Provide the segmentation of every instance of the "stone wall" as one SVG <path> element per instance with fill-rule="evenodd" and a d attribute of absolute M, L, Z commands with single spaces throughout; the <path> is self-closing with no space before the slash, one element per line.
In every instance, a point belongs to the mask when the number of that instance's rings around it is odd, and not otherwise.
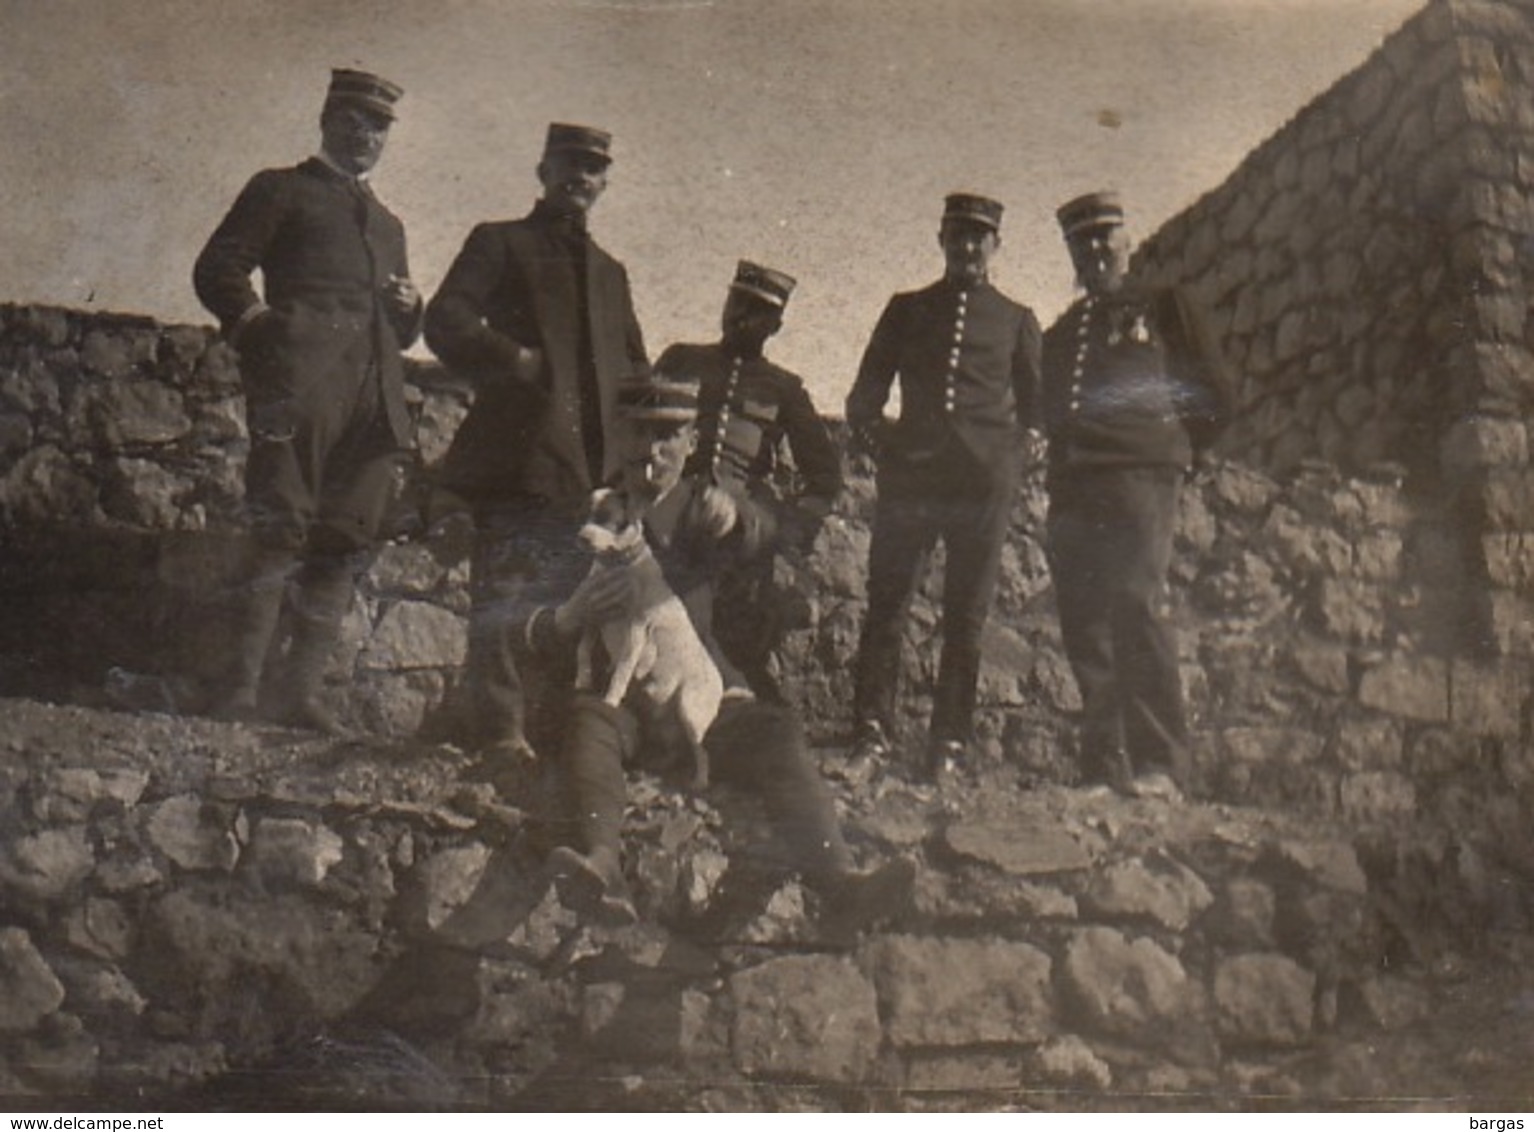
<path fill-rule="evenodd" d="M 1524 0 L 1433 0 L 1360 67 L 1302 110 L 1219 186 L 1157 232 L 1140 251 L 1139 271 L 1194 287 L 1209 307 L 1240 381 L 1240 413 L 1222 448 L 1259 467 L 1284 475 L 1307 458 L 1321 458 L 1355 474 L 1382 460 L 1402 465 L 1413 493 L 1460 517 L 1462 544 L 1449 581 L 1475 592 L 1457 647 L 1520 657 L 1530 653 L 1530 470 L 1526 418 L 1534 388 L 1528 321 L 1534 174 L 1534 9 Z"/>
<path fill-rule="evenodd" d="M 1383 462 L 1354 477 L 1323 461 L 1307 460 L 1282 479 L 1233 462 L 1219 463 L 1189 485 L 1179 526 L 1170 594 L 1194 728 L 1195 788 L 1205 795 L 1247 804 L 1279 804 L 1366 822 L 1412 817 L 1452 823 L 1472 812 L 1492 829 L 1515 828 L 1534 807 L 1534 758 L 1528 738 L 1529 677 L 1518 659 L 1459 654 L 1454 645 L 1478 593 L 1462 584 L 1460 521 L 1441 502 L 1412 493 L 1404 468 Z M 0 580 L 0 694 L 40 695 L 100 706 L 196 713 L 207 674 L 218 671 L 226 602 L 238 577 L 240 467 L 246 439 L 230 353 L 206 330 L 48 309 L 0 307 L 0 420 L 13 444 L 0 483 L 0 525 L 6 548 Z M 355 722 L 374 734 L 406 736 L 434 723 L 461 674 L 467 601 L 463 539 L 427 536 L 429 493 L 419 472 L 443 452 L 466 398 L 436 367 L 416 367 L 412 390 L 423 459 L 404 474 L 393 539 L 366 576 L 333 671 L 334 690 Z M 1045 497 L 1035 477 L 1021 498 L 1006 551 L 996 613 L 986 633 L 978 759 L 1022 769 L 1039 783 L 1072 781 L 1076 692 L 1062 651 L 1041 543 Z M 776 663 L 778 679 L 820 743 L 835 743 L 849 728 L 850 674 L 862 615 L 872 484 L 856 467 L 845 500 L 812 547 L 779 563 L 776 598 L 789 629 Z M 937 652 L 939 575 L 934 573 L 914 607 L 905 649 L 907 740 L 919 750 Z"/>
<path fill-rule="evenodd" d="M 958 793 L 888 779 L 876 794 L 836 784 L 853 846 L 869 858 L 905 853 L 923 865 L 913 907 L 857 941 L 824 938 L 812 893 L 753 864 L 761 816 L 749 800 L 716 789 L 706 801 L 640 774 L 632 785 L 625 857 L 642 923 L 617 930 L 584 921 L 546 873 L 548 783 L 530 779 L 491 788 L 452 747 L 340 744 L 162 714 L 105 713 L 9 699 L 0 711 L 0 1102 L 15 1110 L 99 1106 L 202 1111 L 465 1108 L 498 1110 L 885 1111 L 1399 1107 L 1514 1109 L 1527 1075 L 1527 1044 L 1490 1031 L 1489 1004 L 1462 1030 L 1444 1016 L 1466 1006 L 1465 969 L 1494 940 L 1518 946 L 1534 902 L 1465 839 L 1366 835 L 1263 810 L 1115 799 L 1057 787 L 1027 791 L 989 771 Z"/>
<path fill-rule="evenodd" d="M 248 441 L 234 355 L 209 328 L 159 326 L 147 318 L 6 305 L 0 308 L 0 587 L 0 688 L 7 692 L 196 710 L 206 690 L 203 677 L 218 672 L 228 607 L 236 597 L 242 541 L 242 472 Z M 464 653 L 465 573 L 461 540 L 451 548 L 422 538 L 430 504 L 419 468 L 441 456 L 467 404 L 466 395 L 437 366 L 413 366 L 410 398 L 420 452 L 401 466 L 399 501 L 391 520 L 395 536 L 366 576 L 334 672 L 354 684 L 350 710 L 360 725 L 389 734 L 412 732 L 442 699 Z"/>

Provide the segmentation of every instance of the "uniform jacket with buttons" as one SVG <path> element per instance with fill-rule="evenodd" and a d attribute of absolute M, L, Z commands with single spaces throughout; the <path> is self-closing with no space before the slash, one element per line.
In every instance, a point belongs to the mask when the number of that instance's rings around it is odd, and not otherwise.
<path fill-rule="evenodd" d="M 919 291 L 896 294 L 888 303 L 874 330 L 846 403 L 846 419 L 856 437 L 880 432 L 877 445 L 881 464 L 893 460 L 911 467 L 964 450 L 980 468 L 998 467 L 1018 451 L 1019 427 L 1027 424 L 1026 408 L 1039 385 L 1041 329 L 1033 312 L 986 283 L 964 285 L 946 278 Z M 901 406 L 899 420 L 887 429 L 880 427 L 893 381 L 899 377 Z"/>
<path fill-rule="evenodd" d="M 408 445 L 412 430 L 404 399 L 402 351 L 419 333 L 420 308 L 403 317 L 392 315 L 382 296 L 390 274 L 409 277 L 404 230 L 399 220 L 375 199 L 369 189 L 314 157 L 295 167 L 261 171 L 248 182 L 199 255 L 192 277 L 199 300 L 217 317 L 239 353 L 241 375 L 250 411 L 272 419 L 286 413 L 325 413 L 355 403 L 360 383 L 376 373 L 390 429 L 399 445 Z M 260 268 L 268 312 L 250 316 L 262 303 L 250 276 Z"/>
<path fill-rule="evenodd" d="M 600 473 L 593 478 L 582 434 L 583 370 L 594 372 L 603 438 L 613 436 L 617 386 L 623 378 L 648 371 L 647 355 L 624 267 L 580 230 L 573 234 L 541 204 L 521 220 L 485 223 L 474 227 L 426 310 L 426 339 L 431 348 L 447 365 L 473 382 L 476 398 L 444 458 L 442 482 L 475 500 L 532 496 L 562 503 L 581 500 L 617 469 L 620 454 L 605 443 Z M 584 271 L 572 271 L 571 239 L 583 249 Z M 530 367 L 519 347 L 539 351 L 540 359 Z M 574 284 L 584 275 L 584 294 Z"/>
<path fill-rule="evenodd" d="M 1044 340 L 1043 428 L 1049 441 L 1051 473 L 1057 475 L 1081 466 L 1186 466 L 1212 444 L 1229 421 L 1232 403 L 1231 383 L 1217 346 L 1189 295 L 1179 288 L 1148 289 L 1126 286 L 1121 292 L 1079 298 L 1050 329 Z"/>
<path fill-rule="evenodd" d="M 699 380 L 698 450 L 688 471 L 721 482 L 728 480 L 750 486 L 775 485 L 785 444 L 803 484 L 803 495 L 833 502 L 843 486 L 840 455 L 800 378 L 762 357 L 743 359 L 733 357 L 719 344 L 676 344 L 666 349 L 656 363 L 656 370 Z"/>

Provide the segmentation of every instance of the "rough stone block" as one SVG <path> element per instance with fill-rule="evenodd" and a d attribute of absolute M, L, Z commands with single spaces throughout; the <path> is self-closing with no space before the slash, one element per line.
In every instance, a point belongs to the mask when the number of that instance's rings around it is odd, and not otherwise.
<path fill-rule="evenodd" d="M 905 1088 L 919 1094 L 946 1093 L 962 1093 L 971 1095 L 988 1092 L 1014 1094 L 1022 1083 L 1023 1071 L 1021 1056 L 968 1052 L 954 1055 L 917 1055 L 909 1058 L 906 1070 Z"/>
<path fill-rule="evenodd" d="M 427 546 L 419 543 L 390 544 L 381 549 L 364 581 L 373 591 L 382 595 L 420 597 L 430 594 L 440 585 L 447 570 Z"/>
<path fill-rule="evenodd" d="M 74 444 L 81 449 L 114 451 L 128 446 L 169 444 L 188 435 L 192 425 L 181 395 L 174 389 L 158 382 L 141 380 L 88 385 L 72 405 L 69 414 L 69 434 Z"/>
<path fill-rule="evenodd" d="M 488 846 L 476 842 L 467 845 L 442 849 L 418 863 L 412 871 L 405 901 L 411 912 L 406 918 L 434 932 L 455 912 L 466 904 L 475 893 L 491 861 L 492 851 Z"/>
<path fill-rule="evenodd" d="M 1315 762 L 1323 755 L 1324 739 L 1313 731 L 1299 728 L 1264 727 L 1227 727 L 1219 733 L 1218 748 L 1227 759 L 1238 762 L 1256 764 L 1272 762 L 1288 767 L 1306 766 Z"/>
<path fill-rule="evenodd" d="M 188 508 L 182 501 L 197 489 L 195 481 L 153 461 L 135 458 L 117 458 L 106 465 L 101 494 L 101 506 L 106 515 L 129 525 L 154 530 L 196 529 L 202 525 L 200 509 L 194 507 Z"/>
<path fill-rule="evenodd" d="M 1404 729 L 1396 719 L 1345 720 L 1336 730 L 1333 753 L 1338 762 L 1345 768 L 1351 770 L 1397 768 L 1403 763 Z"/>
<path fill-rule="evenodd" d="M 870 959 L 891 1042 L 900 1047 L 969 1046 L 987 1043 L 1033 1043 L 1053 1032 L 1054 1016 L 1050 987 L 1051 963 L 1048 955 L 1029 944 L 996 940 L 928 939 L 901 936 L 880 938 L 870 950 Z"/>
<path fill-rule="evenodd" d="M 1055 1087 L 1076 1090 L 1085 1088 L 1105 1091 L 1114 1084 L 1111 1066 L 1096 1054 L 1084 1040 L 1074 1035 L 1065 1035 L 1045 1041 L 1035 1051 L 1028 1065 L 1028 1074 L 1030 1078 Z"/>
<path fill-rule="evenodd" d="M 11 841 L 0 855 L 0 891 L 37 900 L 54 901 L 65 896 L 93 870 L 95 863 L 94 852 L 83 824 L 46 829 Z"/>
<path fill-rule="evenodd" d="M 1408 719 L 1431 723 L 1447 722 L 1449 718 L 1449 676 L 1447 663 L 1439 658 L 1395 652 L 1363 673 L 1358 692 L 1359 702 L 1366 707 Z"/>
<path fill-rule="evenodd" d="M 65 521 L 91 526 L 96 525 L 100 517 L 97 486 L 70 457 L 52 445 L 43 445 L 23 454 L 0 479 L 0 512 L 10 523 L 23 526 Z"/>
<path fill-rule="evenodd" d="M 1274 942 L 1273 930 L 1276 905 L 1275 893 L 1269 885 L 1257 880 L 1237 877 L 1229 880 L 1221 887 L 1218 897 L 1201 924 L 1201 929 L 1210 939 L 1227 947 L 1241 949 L 1271 949 Z"/>
<path fill-rule="evenodd" d="M 1319 690 L 1339 695 L 1348 693 L 1351 689 L 1348 648 L 1342 646 L 1303 640 L 1295 645 L 1292 652 L 1292 659 L 1295 667 L 1308 684 Z"/>
<path fill-rule="evenodd" d="M 1481 547 L 1488 580 L 1495 586 L 1524 593 L 1534 592 L 1534 532 L 1522 531 L 1499 531 L 1481 536 Z"/>
<path fill-rule="evenodd" d="M 1134 919 L 1147 918 L 1175 931 L 1184 931 L 1195 917 L 1212 903 L 1213 897 L 1201 878 L 1185 865 L 1164 855 L 1122 862 L 1108 867 L 1094 876 L 1085 893 L 1085 904 L 1090 913 L 1109 919 Z"/>
<path fill-rule="evenodd" d="M 1312 1034 L 1314 975 L 1286 956 L 1271 953 L 1240 955 L 1221 962 L 1214 975 L 1213 998 L 1220 1035 L 1232 1043 L 1268 1046 L 1293 1046 L 1303 1044 Z"/>
<path fill-rule="evenodd" d="M 72 947 L 105 960 L 121 960 L 130 953 L 135 934 L 135 926 L 122 902 L 114 899 L 92 895 L 69 910 L 65 922 L 65 936 Z"/>
<path fill-rule="evenodd" d="M 1400 773 L 1388 771 L 1369 771 L 1344 776 L 1339 786 L 1339 804 L 1345 816 L 1352 820 L 1378 821 L 1412 816 L 1416 813 L 1417 803 L 1415 788 L 1410 780 Z"/>
<path fill-rule="evenodd" d="M 268 884 L 314 886 L 322 882 L 331 868 L 342 860 L 344 844 L 342 838 L 324 825 L 304 820 L 269 817 L 260 820 L 254 828 L 248 862 L 258 870 Z"/>
<path fill-rule="evenodd" d="M 1116 930 L 1094 926 L 1077 933 L 1068 944 L 1062 971 L 1064 991 L 1092 1029 L 1122 1037 L 1152 1041 L 1165 1036 L 1166 1028 L 1183 1023 L 1196 999 L 1187 975 L 1179 960 L 1147 937 L 1131 941 Z"/>
<path fill-rule="evenodd" d="M 944 835 L 948 848 L 958 855 L 990 865 L 1012 875 L 1027 876 L 1082 870 L 1090 866 L 1103 848 L 1096 836 L 1040 814 L 1023 814 L 1003 818 L 960 820 L 949 826 Z"/>
<path fill-rule="evenodd" d="M 1508 663 L 1490 664 L 1456 660 L 1450 666 L 1450 719 L 1454 725 L 1471 733 L 1517 739 L 1521 733 L 1521 722 L 1529 689 L 1522 666 Z"/>
<path fill-rule="evenodd" d="M 1267 846 L 1265 852 L 1270 859 L 1282 865 L 1284 869 L 1295 872 L 1309 885 L 1359 896 L 1368 893 L 1368 881 L 1352 845 L 1343 840 L 1285 839 Z"/>
<path fill-rule="evenodd" d="M 1492 466 L 1484 474 L 1484 489 L 1481 498 L 1488 528 L 1496 532 L 1519 531 L 1528 524 L 1534 513 L 1534 472 L 1525 467 Z"/>
<path fill-rule="evenodd" d="M 64 986 L 35 947 L 27 931 L 16 927 L 0 928 L 0 1033 L 24 1033 L 30 1031 L 45 1017 L 58 1009 L 65 997 Z"/>
<path fill-rule="evenodd" d="M 235 830 L 235 820 L 226 807 L 209 803 L 194 794 L 182 794 L 165 800 L 148 810 L 144 828 L 151 844 L 182 869 L 228 871 L 233 869 L 240 855 L 240 843 Z"/>
<path fill-rule="evenodd" d="M 419 601 L 400 601 L 387 610 L 363 648 L 359 661 L 365 669 L 453 668 L 461 665 L 466 654 L 467 624 L 463 618 L 439 606 Z"/>
<path fill-rule="evenodd" d="M 795 1076 L 830 1082 L 853 1083 L 863 1080 L 875 1062 L 882 1037 L 874 986 L 846 959 L 817 956 L 778 958 L 732 975 L 727 986 L 736 1008 L 731 1040 L 734 1063 L 741 1071 L 754 1076 Z"/>

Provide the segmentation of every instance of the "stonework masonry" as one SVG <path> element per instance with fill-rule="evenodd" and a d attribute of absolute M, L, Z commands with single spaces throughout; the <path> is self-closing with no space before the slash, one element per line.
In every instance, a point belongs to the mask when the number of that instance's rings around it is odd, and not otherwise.
<path fill-rule="evenodd" d="M 1047 501 L 1035 469 L 1015 511 L 982 670 L 975 792 L 957 801 L 914 787 L 898 762 L 882 782 L 837 781 L 858 846 L 914 853 L 928 866 L 913 916 L 847 955 L 818 947 L 797 886 L 779 887 L 732 952 L 684 942 L 714 900 L 732 853 L 717 810 L 650 783 L 638 788 L 625 853 L 647 922 L 630 937 L 594 942 L 536 882 L 538 800 L 477 786 L 450 735 L 466 640 L 467 532 L 430 481 L 471 393 L 438 365 L 412 362 L 408 380 L 419 449 L 402 462 L 390 540 L 362 580 L 329 691 L 375 747 L 348 752 L 197 719 L 224 643 L 243 530 L 241 476 L 248 441 L 234 356 L 211 329 L 44 306 L 0 305 L 0 725 L 0 817 L 0 1093 L 47 1098 L 121 1088 L 159 1096 L 269 1055 L 289 1034 L 264 1001 L 314 1029 L 363 1018 L 394 977 L 420 992 L 387 994 L 388 1024 L 489 1090 L 470 1104 L 571 1103 L 536 1092 L 540 1081 L 565 1080 L 566 1038 L 610 1071 L 642 1034 L 688 1065 L 696 1104 L 712 1079 L 745 1089 L 806 1087 L 1000 1095 L 1021 1089 L 1241 1095 L 1351 1087 L 1348 1065 L 1325 1063 L 1303 1082 L 1291 1066 L 1316 1041 L 1410 1025 L 1433 1003 L 1435 972 L 1469 941 L 1534 929 L 1534 471 L 1526 422 L 1534 395 L 1529 279 L 1534 273 L 1534 13 L 1532 0 L 1433 0 L 1359 68 L 1302 110 L 1217 187 L 1141 245 L 1136 273 L 1191 286 L 1207 305 L 1241 386 L 1232 432 L 1185 490 L 1169 587 L 1192 723 L 1195 806 L 1175 815 L 1089 800 L 1073 787 L 1076 690 L 1061 647 L 1041 538 Z M 833 775 L 841 771 L 874 494 L 867 467 L 850 467 L 847 495 L 810 545 L 783 555 L 772 588 L 787 633 L 773 665 Z M 905 638 L 904 740 L 919 751 L 935 671 L 939 576 L 919 594 Z"/>

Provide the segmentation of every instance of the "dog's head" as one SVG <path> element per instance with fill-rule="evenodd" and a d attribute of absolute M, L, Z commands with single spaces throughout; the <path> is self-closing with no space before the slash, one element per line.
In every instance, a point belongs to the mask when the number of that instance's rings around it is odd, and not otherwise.
<path fill-rule="evenodd" d="M 642 524 L 632 508 L 626 495 L 610 488 L 602 488 L 593 493 L 587 520 L 579 532 L 579 539 L 600 558 L 628 558 L 637 556 L 646 546 Z"/>

